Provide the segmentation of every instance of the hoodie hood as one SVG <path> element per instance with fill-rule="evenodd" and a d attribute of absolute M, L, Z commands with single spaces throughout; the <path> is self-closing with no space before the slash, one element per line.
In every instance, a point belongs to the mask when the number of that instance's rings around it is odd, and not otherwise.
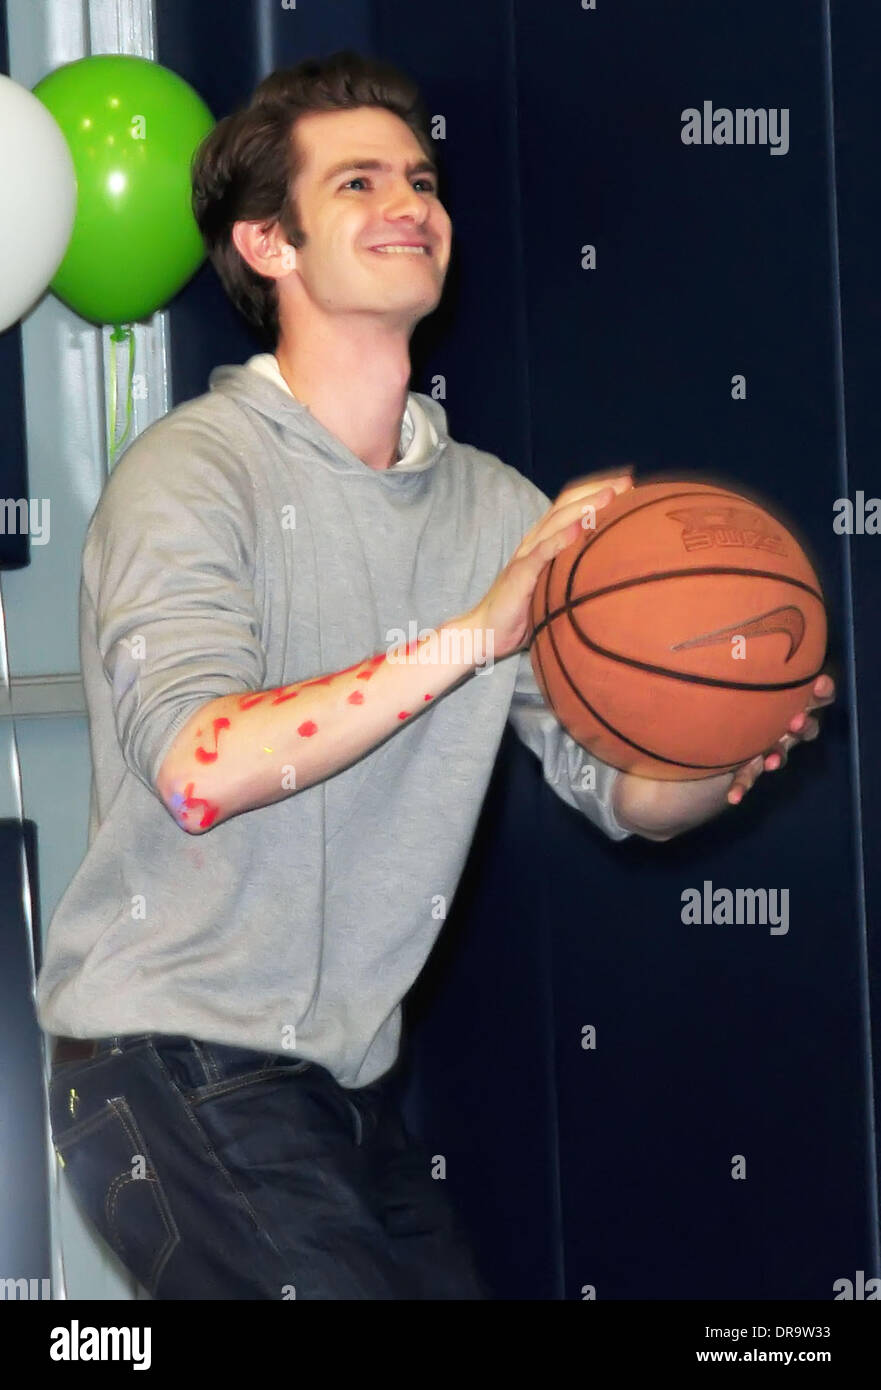
<path fill-rule="evenodd" d="M 372 469 L 312 415 L 308 408 L 294 396 L 284 380 L 273 353 L 256 354 L 243 365 L 222 365 L 212 370 L 208 383 L 209 391 L 228 396 L 244 409 L 253 411 L 271 422 L 278 431 L 286 436 L 289 445 L 301 440 L 318 453 L 322 462 L 334 472 L 373 476 L 393 486 L 411 473 L 420 473 L 434 467 L 449 444 L 446 411 L 436 400 L 417 392 L 408 393 L 399 444 L 399 460 L 387 470 Z"/>

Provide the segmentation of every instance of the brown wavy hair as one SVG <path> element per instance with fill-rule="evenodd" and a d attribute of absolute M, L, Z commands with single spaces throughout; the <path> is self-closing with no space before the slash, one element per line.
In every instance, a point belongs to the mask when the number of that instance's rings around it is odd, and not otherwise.
<path fill-rule="evenodd" d="M 427 156 L 436 163 L 428 118 L 416 83 L 390 64 L 342 49 L 326 57 L 306 59 L 293 67 L 275 70 L 257 86 L 248 105 L 221 119 L 200 144 L 192 163 L 192 208 L 209 257 L 230 299 L 268 347 L 276 347 L 279 333 L 277 282 L 252 270 L 231 241 L 233 224 L 238 220 L 262 222 L 267 228 L 278 222 L 291 245 L 299 250 L 307 241 L 292 189 L 303 164 L 303 154 L 294 137 L 295 122 L 304 114 L 372 106 L 382 107 L 396 114 L 410 127 Z"/>

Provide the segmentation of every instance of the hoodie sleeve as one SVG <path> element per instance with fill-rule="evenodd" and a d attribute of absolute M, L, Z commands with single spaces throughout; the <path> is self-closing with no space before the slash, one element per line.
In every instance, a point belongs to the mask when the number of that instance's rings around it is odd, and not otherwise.
<path fill-rule="evenodd" d="M 87 531 L 83 560 L 84 599 L 93 607 L 95 639 L 104 673 L 111 687 L 114 719 L 121 752 L 129 768 L 154 793 L 161 762 L 179 730 L 200 705 L 224 694 L 263 688 L 266 666 L 253 584 L 256 526 L 252 487 L 247 470 L 218 436 L 195 423 L 162 423 L 149 429 L 129 448 L 109 480 Z"/>
<path fill-rule="evenodd" d="M 529 652 L 525 650 L 518 655 L 519 666 L 508 720 L 522 741 L 540 760 L 545 781 L 566 804 L 581 812 L 610 838 L 619 841 L 630 837 L 630 832 L 622 828 L 615 817 L 612 800 L 615 785 L 621 774 L 618 770 L 594 757 L 568 734 L 545 702 L 534 678 Z"/>
<path fill-rule="evenodd" d="M 545 781 L 564 802 L 583 814 L 612 840 L 621 841 L 632 835 L 618 823 L 614 813 L 612 800 L 615 784 L 621 775 L 618 770 L 594 757 L 568 734 L 545 701 L 536 683 L 528 650 L 519 652 L 517 676 L 508 719 L 522 741 L 540 760 Z M 520 488 L 522 536 L 542 517 L 552 504 L 545 494 L 529 480 L 518 474 Z"/>

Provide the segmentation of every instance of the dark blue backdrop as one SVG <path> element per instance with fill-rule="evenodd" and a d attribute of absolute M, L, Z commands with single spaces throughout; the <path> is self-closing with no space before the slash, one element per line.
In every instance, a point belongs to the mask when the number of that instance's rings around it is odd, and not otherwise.
<path fill-rule="evenodd" d="M 759 491 L 800 530 L 830 601 L 831 663 L 840 691 L 817 743 L 795 751 L 784 773 L 765 775 L 741 807 L 699 831 L 665 844 L 610 844 L 544 786 L 537 763 L 509 731 L 454 910 L 408 1006 L 407 1112 L 433 1154 L 443 1154 L 487 1275 L 502 1298 L 635 1298 L 832 1298 L 835 1280 L 879 1273 L 870 1018 L 881 971 L 877 929 L 878 869 L 869 856 L 879 827 L 876 641 L 881 538 L 833 534 L 833 500 L 881 491 L 869 449 L 879 428 L 872 370 L 878 322 L 876 141 L 871 59 L 879 40 L 878 16 L 853 4 L 823 0 L 682 0 L 674 7 L 641 0 L 586 12 L 575 1 L 538 7 L 521 0 L 451 0 L 441 7 L 404 0 L 324 0 L 320 8 L 158 0 L 159 60 L 193 83 L 219 117 L 246 100 L 265 69 L 348 46 L 394 60 L 420 81 L 429 111 L 446 116 L 442 193 L 454 221 L 454 257 L 443 307 L 414 336 L 414 390 L 443 375 L 452 434 L 500 455 L 553 495 L 569 477 L 630 460 L 640 477 L 657 470 L 716 475 Z M 203 392 L 211 366 L 257 351 L 206 265 L 171 307 L 175 400 Z M 790 932 L 752 926 L 682 925 L 680 893 L 710 878 L 715 886 L 790 889 Z M 707 100 L 716 106 L 789 109 L 790 148 L 683 146 L 680 113 Z M 583 244 L 597 246 L 597 270 L 580 269 Z M 747 399 L 731 400 L 733 374 L 746 375 Z M 745 1156 L 746 1180 L 731 1179 L 733 1155 Z M 597 1028 L 596 1050 L 581 1048 L 586 1024 Z"/>

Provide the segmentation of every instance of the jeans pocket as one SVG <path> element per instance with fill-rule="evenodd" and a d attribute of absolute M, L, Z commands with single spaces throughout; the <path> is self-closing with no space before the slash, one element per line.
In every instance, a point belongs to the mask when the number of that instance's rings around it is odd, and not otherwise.
<path fill-rule="evenodd" d="M 269 1080 L 279 1080 L 291 1075 L 298 1075 L 310 1069 L 313 1064 L 307 1060 L 301 1060 L 292 1063 L 274 1064 L 228 1075 L 217 1081 L 186 1089 L 183 1093 L 188 1102 L 194 1105 L 252 1087 Z"/>
<path fill-rule="evenodd" d="M 125 1097 L 103 1098 L 98 1108 L 71 1125 L 67 1101 L 72 1092 L 67 1084 L 71 1077 L 62 1069 L 50 1084 L 50 1108 L 54 1148 L 80 1204 L 111 1248 L 150 1295 L 154 1297 L 163 1271 L 180 1238 L 174 1216 L 140 1128 Z"/>
<path fill-rule="evenodd" d="M 193 1105 L 293 1074 L 299 1074 L 313 1067 L 311 1061 L 293 1056 L 288 1057 L 231 1045 L 185 1039 L 168 1045 L 164 1040 L 155 1043 L 156 1052 L 185 1099 Z"/>

